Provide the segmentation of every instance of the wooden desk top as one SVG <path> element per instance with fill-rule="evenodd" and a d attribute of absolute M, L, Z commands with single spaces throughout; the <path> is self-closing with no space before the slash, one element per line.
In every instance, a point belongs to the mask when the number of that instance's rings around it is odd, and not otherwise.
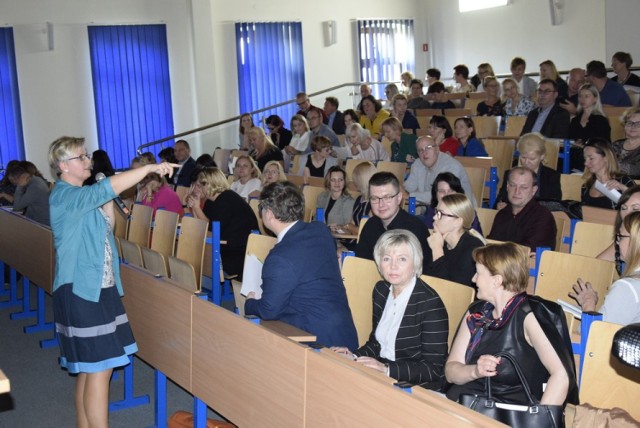
<path fill-rule="evenodd" d="M 0 394 L 6 393 L 10 392 L 10 383 L 9 379 L 5 376 L 1 369 L 0 371 Z"/>
<path fill-rule="evenodd" d="M 299 342 L 315 342 L 318 338 L 312 334 L 286 323 L 278 320 L 273 321 L 261 321 L 261 325 L 271 331 L 287 337 L 292 340 Z"/>
<path fill-rule="evenodd" d="M 332 233 L 332 237 L 336 238 L 337 239 L 345 239 L 350 240 L 357 239 L 359 235 L 347 234 Z"/>

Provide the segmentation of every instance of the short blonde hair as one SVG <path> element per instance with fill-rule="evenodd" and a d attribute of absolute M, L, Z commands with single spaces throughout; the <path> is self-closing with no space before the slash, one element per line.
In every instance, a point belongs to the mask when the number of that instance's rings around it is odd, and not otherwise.
<path fill-rule="evenodd" d="M 361 200 L 365 201 L 369 199 L 369 181 L 372 176 L 377 172 L 376 166 L 372 162 L 368 161 L 357 164 L 353 170 L 351 179 L 360 193 L 361 193 Z"/>
<path fill-rule="evenodd" d="M 266 174 L 265 173 L 268 167 L 272 166 L 276 166 L 278 170 L 278 177 L 277 181 L 283 181 L 281 182 L 287 181 L 287 178 L 282 166 L 280 162 L 275 160 L 273 160 L 266 163 L 263 169 L 262 178 L 262 182 L 264 186 Z"/>
<path fill-rule="evenodd" d="M 451 213 L 462 220 L 465 231 L 469 233 L 484 243 L 486 242 L 483 236 L 471 227 L 476 217 L 475 209 L 466 195 L 462 193 L 451 193 L 453 194 L 445 195 L 440 202 L 445 205 Z"/>
<path fill-rule="evenodd" d="M 255 178 L 262 179 L 262 175 L 254 159 L 248 155 L 242 155 L 237 158 L 235 165 L 241 160 L 247 160 L 249 163 L 251 167 L 252 172 L 251 173 L 252 178 Z M 237 174 L 233 174 L 236 175 L 237 178 Z"/>
<path fill-rule="evenodd" d="M 83 147 L 85 142 L 84 138 L 63 136 L 51 143 L 49 148 L 48 159 L 49 165 L 59 176 L 61 172 L 59 166 L 60 163 L 65 161 L 72 157 L 76 149 Z"/>
<path fill-rule="evenodd" d="M 223 172 L 216 167 L 207 167 L 198 172 L 197 181 L 202 187 L 207 197 L 211 197 L 221 193 L 229 189 L 229 183 Z"/>
<path fill-rule="evenodd" d="M 522 154 L 530 152 L 534 152 L 539 155 L 546 155 L 546 146 L 544 138 L 542 134 L 538 133 L 527 133 L 519 138 L 517 145 L 517 149 L 521 155 Z"/>
<path fill-rule="evenodd" d="M 503 243 L 491 244 L 474 249 L 472 255 L 474 262 L 485 266 L 492 275 L 500 275 L 503 279 L 502 286 L 507 291 L 519 293 L 526 291 L 529 275 L 528 261 L 529 255 L 529 249 L 512 242 L 507 242 Z"/>
<path fill-rule="evenodd" d="M 409 248 L 411 252 L 411 256 L 414 266 L 414 274 L 417 278 L 422 273 L 423 257 L 422 248 L 414 233 L 404 229 L 396 229 L 387 231 L 380 236 L 374 247 L 374 259 L 379 271 L 381 260 L 386 252 L 403 244 L 406 244 Z"/>

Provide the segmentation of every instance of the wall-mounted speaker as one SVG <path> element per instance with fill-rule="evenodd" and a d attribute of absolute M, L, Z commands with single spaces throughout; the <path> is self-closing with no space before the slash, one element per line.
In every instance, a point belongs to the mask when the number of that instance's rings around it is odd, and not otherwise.
<path fill-rule="evenodd" d="M 549 0 L 551 24 L 555 26 L 562 24 L 563 20 L 565 1 L 563 0 Z"/>
<path fill-rule="evenodd" d="M 48 48 L 50 51 L 54 50 L 54 28 L 52 23 L 47 21 L 46 25 Z"/>
<path fill-rule="evenodd" d="M 329 21 L 323 21 L 323 30 L 324 40 L 325 46 L 331 46 L 337 42 L 337 24 L 335 20 Z"/>

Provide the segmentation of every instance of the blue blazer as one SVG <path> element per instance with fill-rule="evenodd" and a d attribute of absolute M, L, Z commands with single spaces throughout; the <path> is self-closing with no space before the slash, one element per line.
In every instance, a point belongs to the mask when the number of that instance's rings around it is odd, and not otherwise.
<path fill-rule="evenodd" d="M 315 335 L 319 343 L 325 346 L 345 346 L 351 349 L 356 349 L 358 345 L 357 335 L 349 306 L 336 255 L 336 245 L 326 225 L 319 222 L 306 223 L 298 221 L 273 248 L 265 260 L 262 272 L 262 285 L 263 293 L 261 299 L 246 299 L 245 310 L 246 315 L 254 315 L 266 320 L 278 319 Z"/>

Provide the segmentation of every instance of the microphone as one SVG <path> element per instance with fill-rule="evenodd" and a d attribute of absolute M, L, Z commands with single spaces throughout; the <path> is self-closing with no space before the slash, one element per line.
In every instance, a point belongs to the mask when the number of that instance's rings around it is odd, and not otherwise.
<path fill-rule="evenodd" d="M 124 216 L 128 218 L 130 215 L 130 211 L 129 209 L 119 196 L 116 196 L 113 200 L 120 211 Z M 96 174 L 95 179 L 96 177 L 96 182 L 99 182 L 106 178 L 105 174 L 101 172 L 100 172 Z"/>

